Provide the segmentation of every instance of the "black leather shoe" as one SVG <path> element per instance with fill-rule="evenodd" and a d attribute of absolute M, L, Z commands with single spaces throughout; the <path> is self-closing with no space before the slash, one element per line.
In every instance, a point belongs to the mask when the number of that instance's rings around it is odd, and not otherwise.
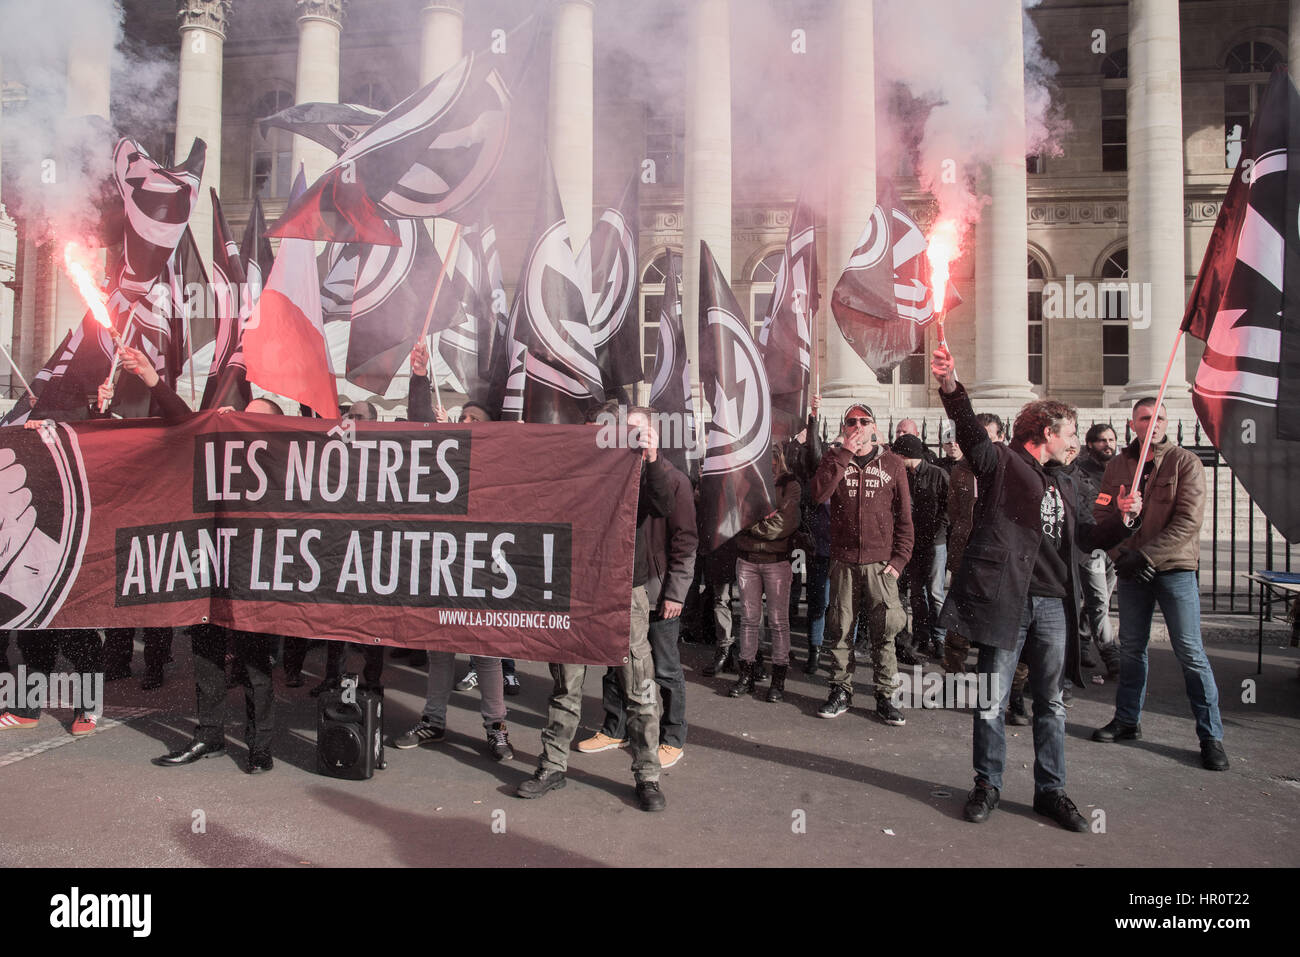
<path fill-rule="evenodd" d="M 982 823 L 987 820 L 992 811 L 997 808 L 1000 798 L 1000 791 L 985 781 L 978 779 L 975 786 L 969 794 L 963 812 L 964 819 L 973 823 Z"/>
<path fill-rule="evenodd" d="M 1134 725 L 1125 725 L 1117 719 L 1112 719 L 1108 724 L 1094 731 L 1091 737 L 1093 741 L 1107 743 L 1126 740 L 1140 740 L 1142 736 L 1140 724 Z"/>
<path fill-rule="evenodd" d="M 145 691 L 155 690 L 161 687 L 164 682 L 164 677 L 161 669 L 156 671 L 152 670 L 147 670 L 141 684 L 141 689 Z"/>
<path fill-rule="evenodd" d="M 563 788 L 567 782 L 564 772 L 554 770 L 545 772 L 539 769 L 532 778 L 526 780 L 519 785 L 516 791 L 516 796 L 527 799 L 538 798 L 549 791 Z"/>
<path fill-rule="evenodd" d="M 1025 705 L 1023 693 L 1011 695 L 1005 723 L 1010 726 L 1026 726 L 1030 724 L 1031 720 Z"/>
<path fill-rule="evenodd" d="M 204 758 L 217 757 L 225 755 L 225 747 L 224 742 L 215 744 L 197 740 L 193 740 L 183 749 L 158 758 L 153 759 L 152 763 L 158 766 L 178 766 L 190 764 Z"/>
<path fill-rule="evenodd" d="M 646 781 L 636 783 L 636 794 L 639 806 L 643 811 L 652 812 L 665 810 L 666 804 L 666 799 L 660 789 L 657 781 Z"/>
<path fill-rule="evenodd" d="M 285 686 L 289 688 L 298 688 L 303 687 L 305 682 L 301 672 L 296 672 L 291 674 L 286 673 L 285 682 Z"/>
<path fill-rule="evenodd" d="M 1088 822 L 1080 813 L 1076 806 L 1063 791 L 1052 791 L 1034 794 L 1033 809 L 1036 813 L 1051 818 L 1064 829 L 1079 833 L 1087 832 L 1089 828 Z"/>
<path fill-rule="evenodd" d="M 836 686 L 831 689 L 827 702 L 816 712 L 819 718 L 832 719 L 848 711 L 851 704 L 851 695 L 841 687 Z"/>
<path fill-rule="evenodd" d="M 274 766 L 273 758 L 268 750 L 250 752 L 243 767 L 246 774 L 257 774 L 272 770 Z"/>
<path fill-rule="evenodd" d="M 341 682 L 335 679 L 326 678 L 309 691 L 310 697 L 319 697 L 323 692 L 338 690 L 341 686 Z"/>
<path fill-rule="evenodd" d="M 808 675 L 813 675 L 817 673 L 820 664 L 821 650 L 821 646 L 811 646 L 808 651 L 808 657 L 802 672 Z"/>
<path fill-rule="evenodd" d="M 916 655 L 911 647 L 903 644 L 896 644 L 895 653 L 897 664 L 909 667 L 916 666 L 922 664 L 922 660 Z"/>
<path fill-rule="evenodd" d="M 729 649 L 721 649 L 716 651 L 713 659 L 710 663 L 706 664 L 702 670 L 702 674 L 707 677 L 715 676 L 719 671 L 723 669 L 727 661 Z"/>
<path fill-rule="evenodd" d="M 1215 739 L 1211 739 L 1201 742 L 1201 755 L 1203 767 L 1207 770 L 1218 771 L 1225 771 L 1229 769 L 1230 765 L 1221 741 Z"/>

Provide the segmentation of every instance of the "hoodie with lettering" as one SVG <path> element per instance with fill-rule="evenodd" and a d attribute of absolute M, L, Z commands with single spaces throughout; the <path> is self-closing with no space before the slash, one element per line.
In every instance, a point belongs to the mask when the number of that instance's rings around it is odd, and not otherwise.
<path fill-rule="evenodd" d="M 832 560 L 859 565 L 886 562 L 900 574 L 911 556 L 914 544 L 911 498 L 904 459 L 877 446 L 870 455 L 855 457 L 844 446 L 832 445 L 826 449 L 811 484 L 812 500 L 818 504 L 829 502 L 831 541 L 830 556 Z"/>

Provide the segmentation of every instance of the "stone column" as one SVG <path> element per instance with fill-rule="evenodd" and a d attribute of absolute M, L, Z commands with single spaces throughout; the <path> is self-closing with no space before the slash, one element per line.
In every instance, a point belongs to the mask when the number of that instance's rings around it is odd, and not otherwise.
<path fill-rule="evenodd" d="M 232 0 L 178 0 L 180 51 L 175 150 L 178 161 L 187 157 L 195 137 L 206 142 L 205 166 L 198 199 L 190 220 L 190 226 L 206 267 L 211 268 L 212 211 L 208 187 L 220 189 L 222 122 L 222 93 L 223 49 L 227 23 L 232 11 Z"/>
<path fill-rule="evenodd" d="M 684 196 L 685 233 L 683 255 L 682 294 L 684 332 L 695 385 L 700 381 L 698 356 L 700 241 L 705 240 L 724 275 L 731 282 L 732 250 L 731 95 L 730 0 L 697 0 L 688 6 L 688 53 L 686 90 Z"/>
<path fill-rule="evenodd" d="M 0 195 L 0 341 L 17 361 L 13 346 L 14 320 L 14 294 L 12 286 L 16 278 L 17 246 L 16 225 L 5 209 L 2 195 Z M 0 357 L 0 374 L 17 387 L 19 381 L 7 361 Z M 0 88 L 3 88 L 3 65 L 0 61 Z M 3 125 L 0 115 L 0 130 Z"/>
<path fill-rule="evenodd" d="M 831 398 L 853 398 L 878 403 L 890 393 L 842 336 L 831 311 L 831 293 L 872 214 L 876 200 L 876 152 L 873 0 L 837 0 L 834 23 L 836 55 L 833 61 L 835 101 L 831 133 L 831 154 L 837 159 L 831 166 L 828 190 L 825 289 L 817 321 L 826 345 L 826 360 L 819 368 L 821 394 Z"/>
<path fill-rule="evenodd" d="M 1288 67 L 1290 75 L 1293 79 L 1300 75 L 1297 71 L 1300 70 L 1300 0 L 1289 0 L 1288 59 Z"/>
<path fill-rule="evenodd" d="M 1131 324 L 1129 380 L 1123 397 L 1126 402 L 1157 392 L 1180 325 L 1186 302 L 1184 251 L 1183 149 L 1178 0 L 1129 0 L 1128 137 L 1128 215 L 1129 279 L 1150 290 L 1146 308 L 1150 323 L 1145 329 Z M 1180 343 L 1170 379 L 1169 398 L 1189 400 L 1182 347 Z"/>
<path fill-rule="evenodd" d="M 463 55 L 463 0 L 433 0 L 425 5 L 422 12 L 419 77 L 420 85 L 427 84 L 460 60 Z"/>
<path fill-rule="evenodd" d="M 562 0 L 554 7 L 547 128 L 548 149 L 569 228 L 572 245 L 576 253 L 589 236 L 592 224 L 593 190 L 594 105 L 593 78 L 594 61 L 593 32 L 594 5 L 592 0 Z"/>
<path fill-rule="evenodd" d="M 346 0 L 296 0 L 299 32 L 296 73 L 295 103 L 339 101 L 339 66 L 341 26 Z M 295 134 L 292 145 L 292 176 L 296 177 L 300 162 L 304 166 L 307 184 L 311 183 L 336 161 L 336 156 L 331 150 L 304 137 Z"/>
<path fill-rule="evenodd" d="M 974 369 L 966 356 L 957 356 L 959 376 L 964 367 L 972 398 L 1022 403 L 1035 398 L 1028 380 L 1027 189 L 1025 142 L 1023 15 L 1020 4 L 997 4 L 998 12 L 990 18 L 988 32 L 990 55 L 999 66 L 994 82 L 994 101 L 1002 105 L 999 127 L 1000 148 L 982 175 L 982 187 L 992 201 L 984 207 L 976 229 L 976 324 Z"/>
<path fill-rule="evenodd" d="M 113 45 L 117 32 L 117 16 L 108 5 L 91 0 L 77 0 L 67 9 L 67 15 L 75 18 L 80 27 L 70 35 L 67 52 L 65 113 L 70 120 L 88 115 L 110 120 L 110 98 Z M 32 331 L 38 366 L 44 362 L 61 340 L 84 316 L 85 304 L 64 272 L 62 262 L 63 243 L 72 237 L 60 234 L 55 242 L 44 247 L 39 254 L 50 259 L 43 275 L 54 287 L 46 293 L 48 306 L 37 313 L 38 328 Z M 105 255 L 100 250 L 93 255 L 100 278 L 104 275 Z"/>

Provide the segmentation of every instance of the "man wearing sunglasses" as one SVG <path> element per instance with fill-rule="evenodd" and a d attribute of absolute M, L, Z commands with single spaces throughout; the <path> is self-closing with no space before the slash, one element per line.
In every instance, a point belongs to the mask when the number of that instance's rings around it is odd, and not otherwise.
<path fill-rule="evenodd" d="M 877 445 L 876 423 L 871 408 L 860 403 L 847 409 L 839 435 L 825 453 L 810 485 L 814 504 L 829 503 L 831 535 L 830 600 L 826 630 L 832 641 L 831 654 L 834 666 L 830 695 L 817 716 L 830 719 L 844 713 L 851 703 L 854 660 L 851 649 L 858 612 L 865 605 L 868 615 L 878 717 L 888 725 L 903 726 L 904 716 L 890 700 L 898 680 L 894 639 L 907 623 L 898 592 L 898 578 L 911 557 L 914 541 L 910 494 L 903 458 Z"/>

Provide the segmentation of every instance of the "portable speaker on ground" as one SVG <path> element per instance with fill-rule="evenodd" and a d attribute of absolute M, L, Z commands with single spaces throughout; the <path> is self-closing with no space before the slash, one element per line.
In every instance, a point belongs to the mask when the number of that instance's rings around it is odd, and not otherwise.
<path fill-rule="evenodd" d="M 344 675 L 340 689 L 322 693 L 318 700 L 317 757 L 318 772 L 327 776 L 355 780 L 369 779 L 377 768 L 384 768 L 382 733 L 383 698 L 380 692 L 358 689 L 358 676 Z"/>

